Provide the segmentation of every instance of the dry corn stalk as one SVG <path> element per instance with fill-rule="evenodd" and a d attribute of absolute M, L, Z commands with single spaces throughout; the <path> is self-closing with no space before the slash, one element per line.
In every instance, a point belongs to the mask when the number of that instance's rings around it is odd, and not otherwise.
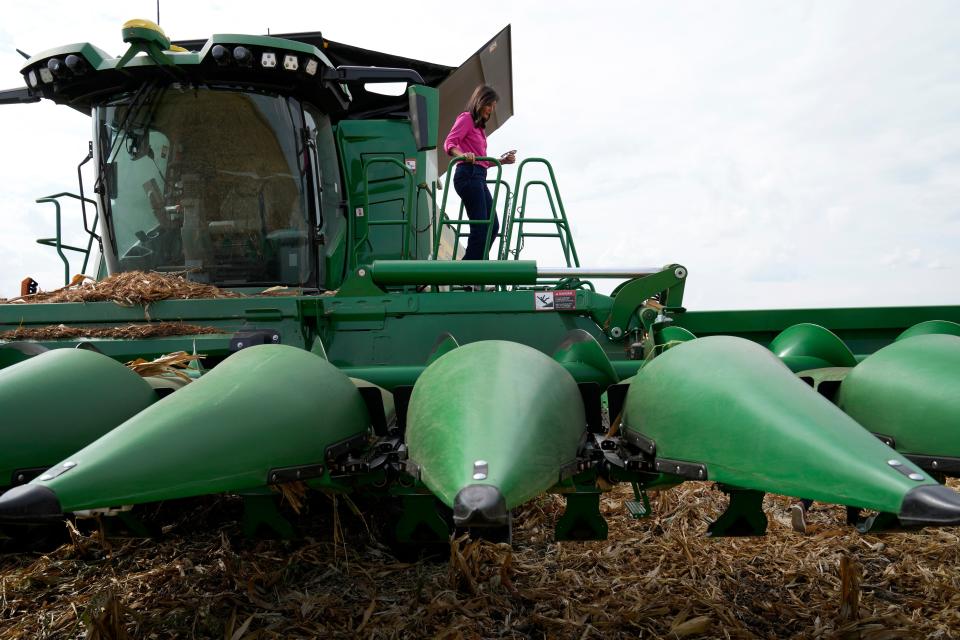
<path fill-rule="evenodd" d="M 131 271 L 114 274 L 100 281 L 86 282 L 86 277 L 78 276 L 67 286 L 56 290 L 18 297 L 5 301 L 9 303 L 52 303 L 75 302 L 99 302 L 108 301 L 127 306 L 147 305 L 160 300 L 177 299 L 243 297 L 239 294 L 211 285 L 190 281 L 181 274 L 172 274 L 152 272 Z"/>
<path fill-rule="evenodd" d="M 203 359 L 205 355 L 192 355 L 179 351 L 159 357 L 151 361 L 141 358 L 126 363 L 125 365 L 141 376 L 146 377 L 172 375 L 187 381 L 191 379 L 189 375 L 184 372 L 192 363 Z"/>
<path fill-rule="evenodd" d="M 188 335 L 201 335 L 223 333 L 224 330 L 213 327 L 193 325 L 179 322 L 157 322 L 108 327 L 81 327 L 62 325 L 50 325 L 42 327 L 21 328 L 0 332 L 0 340 L 51 340 L 89 338 L 108 338 L 129 340 Z"/>
<path fill-rule="evenodd" d="M 296 514 L 300 514 L 307 496 L 308 488 L 304 482 L 300 481 L 294 481 L 279 484 L 269 485 L 271 489 L 281 494 L 281 501 L 288 503 Z"/>

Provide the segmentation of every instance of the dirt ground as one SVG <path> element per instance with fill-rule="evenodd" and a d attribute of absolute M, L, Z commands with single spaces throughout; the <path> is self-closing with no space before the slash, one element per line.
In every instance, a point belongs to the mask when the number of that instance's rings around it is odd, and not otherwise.
<path fill-rule="evenodd" d="M 70 541 L 48 553 L 0 554 L 0 638 L 222 638 L 233 640 L 252 638 L 857 638 L 960 638 L 960 528 L 930 529 L 907 534 L 861 535 L 845 525 L 843 508 L 815 505 L 807 535 L 791 531 L 788 499 L 767 496 L 768 536 L 756 538 L 707 539 L 705 527 L 722 509 L 727 498 L 709 483 L 691 483 L 653 496 L 653 517 L 633 521 L 622 504 L 631 497 L 629 487 L 618 487 L 601 502 L 611 530 L 606 542 L 553 543 L 552 526 L 563 508 L 563 498 L 545 495 L 516 513 L 513 546 L 458 539 L 441 558 L 412 562 L 400 560 L 380 541 L 373 512 L 359 518 L 357 505 L 322 494 L 312 495 L 299 521 L 307 536 L 295 542 L 244 540 L 236 523 L 238 499 L 201 499 L 163 514 L 169 523 L 160 539 L 108 537 L 96 529 L 72 532 Z"/>

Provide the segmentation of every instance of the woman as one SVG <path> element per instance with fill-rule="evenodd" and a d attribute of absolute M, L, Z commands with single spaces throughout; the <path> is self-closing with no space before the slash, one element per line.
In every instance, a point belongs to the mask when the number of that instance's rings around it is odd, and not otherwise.
<path fill-rule="evenodd" d="M 470 220 L 488 220 L 492 212 L 492 197 L 486 183 L 486 170 L 493 163 L 475 159 L 487 155 L 486 125 L 496 107 L 499 97 L 492 87 L 481 85 L 476 88 L 467 105 L 467 109 L 458 116 L 445 141 L 444 148 L 449 156 L 464 156 L 464 160 L 457 165 L 454 176 L 454 186 L 465 207 Z M 485 245 L 489 225 L 472 224 L 463 260 L 478 260 L 486 258 Z M 500 161 L 504 164 L 512 164 L 516 161 L 515 150 L 502 154 Z M 492 224 L 491 245 L 499 230 L 498 220 L 494 212 Z"/>

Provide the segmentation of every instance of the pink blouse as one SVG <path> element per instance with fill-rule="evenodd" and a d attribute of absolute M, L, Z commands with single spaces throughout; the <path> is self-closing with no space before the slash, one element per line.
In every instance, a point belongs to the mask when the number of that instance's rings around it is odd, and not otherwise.
<path fill-rule="evenodd" d="M 465 111 L 459 114 L 444 143 L 444 150 L 449 156 L 451 149 L 455 146 L 465 153 L 470 152 L 479 157 L 487 155 L 487 142 L 485 129 L 474 126 L 471 114 Z M 493 164 L 488 161 L 477 161 L 477 165 L 489 168 Z"/>

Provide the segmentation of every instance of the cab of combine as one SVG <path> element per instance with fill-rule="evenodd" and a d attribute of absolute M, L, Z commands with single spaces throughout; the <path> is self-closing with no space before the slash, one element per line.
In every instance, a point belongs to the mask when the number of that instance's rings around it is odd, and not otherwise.
<path fill-rule="evenodd" d="M 27 87 L 5 101 L 46 98 L 92 115 L 94 134 L 87 161 L 94 160 L 95 177 L 92 189 L 80 184 L 80 203 L 95 204 L 102 229 L 87 227 L 92 247 L 100 247 L 99 276 L 133 270 L 188 272 L 193 280 L 228 287 L 262 288 L 283 285 L 315 290 L 336 289 L 353 268 L 380 259 L 450 259 L 456 252 L 450 229 L 436 231 L 437 133 L 457 112 L 470 85 L 456 69 L 333 43 L 318 33 L 293 34 L 289 37 L 215 35 L 207 40 L 173 44 L 156 24 L 134 19 L 122 28 L 128 52 L 116 59 L 89 43 L 63 46 L 31 57 L 21 70 Z M 452 112 L 440 114 L 440 85 L 452 77 L 455 83 L 444 88 Z M 497 37 L 509 48 L 509 27 Z"/>

